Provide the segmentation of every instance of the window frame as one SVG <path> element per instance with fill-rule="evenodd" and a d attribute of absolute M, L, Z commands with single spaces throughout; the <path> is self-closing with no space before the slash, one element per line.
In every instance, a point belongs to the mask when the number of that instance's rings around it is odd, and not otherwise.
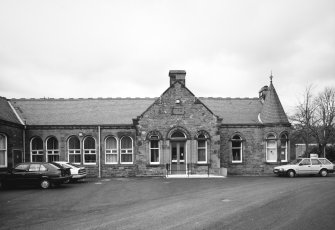
<path fill-rule="evenodd" d="M 123 136 L 122 138 L 121 136 L 120 143 L 120 164 L 133 164 L 134 160 L 134 156 L 133 151 L 134 153 L 133 139 L 129 136 Z M 131 149 L 129 148 L 124 148 L 123 150 L 122 145 L 122 140 L 127 137 L 130 138 L 131 142 Z M 130 162 L 123 162 L 122 159 L 122 155 L 130 155 L 129 151 L 131 151 L 131 155 L 132 161 Z M 122 151 L 127 151 L 123 153 Z"/>
<path fill-rule="evenodd" d="M 80 139 L 76 136 L 72 135 L 74 136 L 70 136 L 67 141 L 67 148 L 68 162 L 75 164 L 79 164 L 78 165 L 82 163 L 82 153 L 80 145 L 81 144 Z M 70 148 L 70 141 L 73 137 L 74 138 L 78 140 L 79 145 L 79 149 L 74 149 Z M 78 162 L 74 162 L 70 161 L 70 156 L 74 156 L 74 160 L 76 155 L 77 156 L 79 155 L 80 157 L 80 161 Z"/>
<path fill-rule="evenodd" d="M 105 139 L 105 164 L 118 164 L 119 160 L 119 153 L 118 148 L 119 150 L 119 144 L 118 139 L 114 136 L 107 136 Z M 114 138 L 116 143 L 116 149 L 108 149 L 107 146 L 107 140 L 110 138 Z M 107 162 L 107 155 L 116 155 L 116 162 Z M 116 151 L 116 153 L 113 153 L 113 151 Z M 106 152 L 109 151 L 110 151 L 110 153 Z"/>
<path fill-rule="evenodd" d="M 161 150 L 160 152 L 161 143 L 160 139 L 158 135 L 151 135 L 149 139 L 149 152 L 150 164 L 153 165 L 159 165 L 160 163 L 161 158 L 160 157 L 161 153 L 160 155 Z M 158 161 L 152 161 L 152 157 L 153 151 L 151 150 L 158 150 Z M 152 141 L 157 141 L 158 145 L 158 147 L 154 148 L 153 146 L 152 148 Z"/>
<path fill-rule="evenodd" d="M 269 163 L 276 163 L 278 160 L 278 141 L 276 135 L 272 133 L 271 133 L 267 135 L 266 142 L 266 162 Z M 276 150 L 275 151 L 276 159 L 274 160 L 269 160 L 269 157 L 268 157 L 270 149 Z M 275 147 L 269 147 L 269 143 L 270 141 L 274 141 L 275 145 Z"/>
<path fill-rule="evenodd" d="M 208 162 L 208 136 L 202 133 L 201 133 L 197 135 L 197 164 L 207 164 Z M 199 158 L 199 150 L 205 150 L 205 159 L 204 161 L 200 161 Z M 205 143 L 205 147 L 199 147 L 199 141 L 204 141 Z M 205 137 L 200 137 L 202 135 Z"/>
<path fill-rule="evenodd" d="M 284 153 L 285 157 L 285 158 L 283 161 L 281 158 L 281 162 L 288 162 L 288 135 L 286 133 L 282 133 L 284 134 L 281 134 L 280 139 L 280 152 L 281 150 L 280 154 L 282 154 L 282 150 L 285 149 Z M 282 140 L 285 140 L 285 148 L 282 148 Z M 282 137 L 285 136 L 285 138 Z"/>
<path fill-rule="evenodd" d="M 37 136 L 33 137 L 30 141 L 30 162 L 39 162 L 41 161 L 33 161 L 33 156 L 42 156 L 42 161 L 40 162 L 43 162 L 44 160 L 44 143 L 41 137 Z M 33 141 L 36 139 L 40 139 L 42 143 L 42 149 L 34 149 L 34 150 L 32 149 L 33 145 Z"/>
<path fill-rule="evenodd" d="M 59 161 L 60 156 L 59 143 L 58 139 L 56 137 L 52 136 L 51 136 L 47 138 L 45 143 L 46 149 L 46 161 L 49 162 L 55 161 Z M 53 149 L 48 149 L 48 141 L 53 138 L 56 140 L 57 144 L 57 147 L 59 148 Z M 50 161 L 49 156 L 56 157 L 54 156 L 58 156 L 58 159 Z"/>
<path fill-rule="evenodd" d="M 3 168 L 8 167 L 8 161 L 7 157 L 8 151 L 8 145 L 7 140 L 8 140 L 6 135 L 2 133 L 0 133 L 0 136 L 3 136 L 4 138 L 4 149 L 0 149 L 0 151 L 3 151 L 4 153 L 4 164 L 2 165 L 0 165 L 0 168 L 5 167 Z"/>
<path fill-rule="evenodd" d="M 241 136 L 242 135 L 236 134 L 234 134 L 231 140 L 231 149 L 232 163 L 242 163 L 243 161 L 243 140 Z M 239 151 L 240 159 L 241 160 L 234 160 L 233 154 L 233 150 L 241 150 Z M 235 147 L 233 146 L 233 142 L 238 142 L 240 143 L 240 147 Z M 239 137 L 238 139 L 234 139 L 235 137 Z"/>
<path fill-rule="evenodd" d="M 96 139 L 92 136 L 86 136 L 83 140 L 83 164 L 88 165 L 96 165 L 97 163 L 97 144 Z M 88 138 L 92 138 L 94 141 L 94 147 L 96 148 L 92 149 L 86 149 L 85 146 L 85 142 Z M 86 162 L 85 157 L 87 155 L 95 155 L 95 162 Z M 88 151 L 87 153 L 85 152 Z"/>

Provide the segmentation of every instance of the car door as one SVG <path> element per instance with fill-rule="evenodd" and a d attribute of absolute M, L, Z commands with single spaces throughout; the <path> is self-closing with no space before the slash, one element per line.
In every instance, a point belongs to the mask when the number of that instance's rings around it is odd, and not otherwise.
<path fill-rule="evenodd" d="M 317 159 L 311 159 L 311 164 L 312 162 L 311 169 L 311 173 L 314 174 L 318 174 L 320 171 L 322 167 L 322 163 Z"/>
<path fill-rule="evenodd" d="M 7 181 L 12 184 L 21 184 L 25 182 L 25 178 L 29 165 L 30 164 L 23 163 L 16 166 L 16 167 L 12 169 L 10 173 L 8 174 Z"/>
<path fill-rule="evenodd" d="M 41 164 L 39 163 L 31 163 L 27 173 L 26 174 L 25 178 L 27 183 L 32 184 L 40 183 L 39 182 L 41 177 L 40 168 Z"/>
<path fill-rule="evenodd" d="M 305 174 L 310 174 L 312 172 L 311 169 L 311 163 L 310 159 L 304 159 L 299 163 L 297 173 L 302 175 Z"/>

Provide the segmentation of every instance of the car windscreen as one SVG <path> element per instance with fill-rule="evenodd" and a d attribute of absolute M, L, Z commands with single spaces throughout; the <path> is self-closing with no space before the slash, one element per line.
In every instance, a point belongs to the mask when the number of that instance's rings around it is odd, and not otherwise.
<path fill-rule="evenodd" d="M 76 168 L 81 168 L 79 166 L 72 163 L 66 163 L 66 164 Z"/>
<path fill-rule="evenodd" d="M 301 159 L 297 159 L 292 161 L 289 163 L 293 165 L 295 164 L 298 164 L 303 160 Z"/>

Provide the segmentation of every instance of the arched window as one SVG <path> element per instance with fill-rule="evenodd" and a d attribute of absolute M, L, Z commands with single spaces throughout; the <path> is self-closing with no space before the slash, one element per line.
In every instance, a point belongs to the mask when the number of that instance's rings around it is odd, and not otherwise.
<path fill-rule="evenodd" d="M 4 134 L 0 134 L 0 167 L 7 167 L 7 138 Z"/>
<path fill-rule="evenodd" d="M 281 156 L 281 160 L 282 162 L 286 162 L 288 161 L 287 157 L 288 143 L 288 138 L 287 134 L 282 134 L 280 138 L 280 142 Z"/>
<path fill-rule="evenodd" d="M 55 137 L 51 137 L 47 139 L 46 143 L 47 161 L 50 162 L 55 161 L 59 161 L 59 148 L 58 141 Z"/>
<path fill-rule="evenodd" d="M 133 142 L 131 138 L 127 136 L 121 138 L 121 159 L 120 163 L 123 164 L 132 164 L 133 162 Z"/>
<path fill-rule="evenodd" d="M 267 136 L 266 143 L 266 162 L 277 162 L 277 141 L 276 137 L 272 134 L 270 134 Z"/>
<path fill-rule="evenodd" d="M 95 164 L 96 162 L 96 146 L 95 139 L 93 137 L 89 136 L 84 139 L 84 158 L 84 164 Z"/>
<path fill-rule="evenodd" d="M 105 163 L 108 164 L 117 164 L 118 162 L 118 150 L 117 141 L 115 137 L 109 136 L 111 137 L 107 137 L 105 141 Z"/>
<path fill-rule="evenodd" d="M 242 147 L 242 138 L 238 135 L 234 135 L 231 141 L 232 141 L 232 163 L 241 163 L 242 161 L 243 148 Z"/>
<path fill-rule="evenodd" d="M 68 140 L 68 158 L 69 162 L 77 164 L 80 164 L 81 162 L 81 155 L 80 142 L 78 137 L 76 136 L 71 136 Z"/>
<path fill-rule="evenodd" d="M 171 138 L 176 139 L 186 138 L 185 134 L 183 132 L 179 131 L 175 131 L 171 136 Z"/>
<path fill-rule="evenodd" d="M 151 135 L 150 138 L 150 164 L 159 164 L 160 162 L 160 145 L 159 136 L 155 135 Z"/>
<path fill-rule="evenodd" d="M 31 158 L 31 162 L 43 162 L 43 142 L 41 138 L 39 137 L 34 137 L 31 141 L 30 146 Z"/>
<path fill-rule="evenodd" d="M 197 154 L 198 156 L 197 163 L 207 163 L 207 137 L 203 134 L 199 134 L 197 137 Z"/>

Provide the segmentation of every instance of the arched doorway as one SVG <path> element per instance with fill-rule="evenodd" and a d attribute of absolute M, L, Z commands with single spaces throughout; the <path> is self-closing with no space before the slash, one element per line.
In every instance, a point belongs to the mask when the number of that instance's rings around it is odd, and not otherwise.
<path fill-rule="evenodd" d="M 171 166 L 170 171 L 171 169 L 171 174 L 186 174 L 187 172 L 187 165 L 186 146 L 187 136 L 181 131 L 177 130 L 171 134 L 171 139 L 170 137 L 171 145 Z"/>

